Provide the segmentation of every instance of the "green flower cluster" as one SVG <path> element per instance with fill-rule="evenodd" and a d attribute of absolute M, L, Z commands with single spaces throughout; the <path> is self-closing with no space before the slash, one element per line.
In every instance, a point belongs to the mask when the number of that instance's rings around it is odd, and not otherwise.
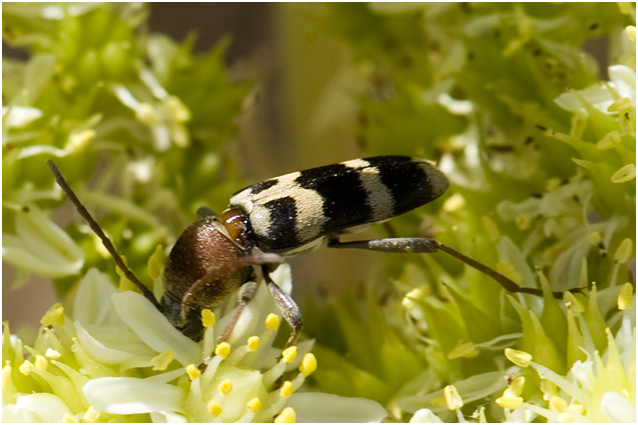
<path fill-rule="evenodd" d="M 193 35 L 180 45 L 163 35 L 144 32 L 148 8 L 142 4 L 10 4 L 3 5 L 4 43 L 30 52 L 28 62 L 3 58 L 3 232 L 8 235 L 3 246 L 3 259 L 19 268 L 18 281 L 25 279 L 30 272 L 55 278 L 60 295 L 66 295 L 73 287 L 82 264 L 101 269 L 112 267 L 110 258 L 84 224 L 68 229 L 70 236 L 81 249 L 72 249 L 67 241 L 61 245 L 52 242 L 52 225 L 46 211 L 60 205 L 64 198 L 46 165 L 46 159 L 53 157 L 69 183 L 92 211 L 104 210 L 109 214 L 99 221 L 116 246 L 126 250 L 130 267 L 139 275 L 147 277 L 146 263 L 158 243 L 169 246 L 189 223 L 197 208 L 205 205 L 226 204 L 229 194 L 241 187 L 231 143 L 236 130 L 233 119 L 239 112 L 249 85 L 231 83 L 224 63 L 225 41 L 205 55 L 193 55 Z M 89 191 L 84 185 L 93 174 Z"/>
<path fill-rule="evenodd" d="M 543 288 L 545 297 L 507 293 L 486 276 L 442 254 L 388 257 L 385 263 L 372 266 L 363 299 L 347 296 L 323 309 L 308 301 L 304 314 L 307 333 L 315 337 L 283 352 L 273 347 L 278 321 L 272 301 L 261 284 L 257 299 L 246 309 L 228 343 L 215 343 L 233 314 L 230 307 L 202 314 L 207 333 L 199 344 L 181 334 L 120 276 L 120 292 L 105 271 L 113 269 L 112 261 L 88 226 L 78 220 L 62 230 L 50 216 L 65 200 L 44 162 L 53 157 L 68 181 L 126 257 L 130 268 L 159 295 L 165 252 L 201 206 L 223 205 L 242 184 L 232 141 L 236 130 L 234 122 L 249 86 L 232 82 L 223 63 L 226 41 L 202 56 L 192 54 L 193 36 L 181 44 L 144 30 L 148 9 L 141 3 L 3 4 L 3 41 L 30 54 L 28 61 L 3 59 L 3 260 L 17 269 L 16 284 L 33 274 L 53 278 L 64 302 L 47 312 L 35 341 L 24 342 L 3 328 L 3 419 L 15 421 L 197 421 L 379 421 L 387 417 L 395 421 L 635 421 L 635 151 L 636 147 L 635 4 L 623 3 L 520 3 L 462 4 L 340 3 L 327 5 L 313 20 L 316 37 L 338 38 L 349 55 L 330 90 L 346 85 L 347 97 L 356 97 L 359 119 L 353 132 L 366 155 L 403 154 L 435 159 L 453 184 L 441 200 L 390 222 L 398 235 L 433 237 L 505 274 L 521 286 Z M 604 37 L 609 43 L 607 76 L 600 77 L 600 64 L 581 48 L 588 40 Z M 346 114 L 338 96 L 325 96 L 331 125 Z M 287 266 L 281 266 L 275 279 L 289 293 L 292 284 Z M 550 292 L 587 288 L 556 300 Z M 302 384 L 323 392 L 298 392 Z M 282 20 L 292 17 L 279 5 Z"/>
<path fill-rule="evenodd" d="M 316 421 L 327 418 L 336 421 L 380 421 L 387 412 L 375 401 L 321 393 L 297 392 L 317 367 L 310 339 L 282 351 L 273 346 L 281 318 L 264 284 L 239 317 L 228 342 L 215 343 L 235 315 L 232 304 L 215 312 L 203 310 L 204 339 L 198 344 L 183 335 L 121 275 L 118 290 L 111 277 L 101 270 L 113 270 L 112 259 L 85 223 L 77 223 L 64 230 L 53 221 L 51 212 L 65 200 L 44 162 L 53 156 L 69 183 L 92 212 L 107 211 L 99 222 L 116 246 L 128 253 L 127 263 L 143 281 L 150 282 L 157 298 L 161 297 L 165 247 L 171 245 L 200 206 L 215 204 L 224 205 L 232 192 L 241 187 L 232 146 L 234 121 L 249 87 L 230 83 L 223 61 L 226 41 L 203 56 L 192 55 L 193 36 L 180 45 L 163 36 L 143 31 L 148 7 L 142 4 L 3 4 L 4 42 L 29 50 L 29 61 L 3 60 L 3 260 L 17 268 L 19 284 L 31 273 L 54 278 L 64 304 L 55 304 L 43 318 L 35 340 L 25 342 L 11 333 L 7 322 L 3 330 L 3 420 L 11 422 L 266 422 Z M 285 292 L 293 290 L 289 267 L 283 264 L 273 276 Z M 89 190 L 83 184 L 92 176 Z"/>
<path fill-rule="evenodd" d="M 510 295 L 487 277 L 439 253 L 413 259 L 389 258 L 386 266 L 402 299 L 387 295 L 383 273 L 364 303 L 350 299 L 337 301 L 326 310 L 313 309 L 308 322 L 318 343 L 313 350 L 322 366 L 312 378 L 320 389 L 344 395 L 362 395 L 384 404 L 395 420 L 431 421 L 474 418 L 484 421 L 550 420 L 555 421 L 635 420 L 635 308 L 631 302 L 635 285 L 635 151 L 636 147 L 635 8 L 630 4 L 457 4 L 334 4 L 323 28 L 341 37 L 349 45 L 355 71 L 368 84 L 359 94 L 360 115 L 357 138 L 368 154 L 397 153 L 436 159 L 453 184 L 444 201 L 392 221 L 398 235 L 412 235 L 421 222 L 422 232 L 491 266 L 522 286 L 543 288 L 546 296 Z M 586 40 L 604 35 L 610 41 L 608 79 L 599 80 L 597 62 L 580 47 Z M 502 349 L 509 346 L 531 355 L 533 368 L 513 366 Z M 573 288 L 588 288 L 556 300 L 550 293 Z M 444 386 L 453 385 L 462 403 L 445 393 Z"/>

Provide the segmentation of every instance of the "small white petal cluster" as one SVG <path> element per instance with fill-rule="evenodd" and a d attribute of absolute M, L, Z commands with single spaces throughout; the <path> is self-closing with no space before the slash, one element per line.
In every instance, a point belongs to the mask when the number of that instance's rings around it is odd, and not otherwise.
<path fill-rule="evenodd" d="M 118 292 L 108 276 L 92 268 L 81 280 L 72 310 L 75 321 L 71 319 L 60 304 L 53 307 L 42 320 L 44 326 L 32 347 L 24 345 L 20 339 L 10 338 L 6 327 L 4 343 L 11 345 L 11 350 L 3 350 L 3 420 L 14 422 L 98 422 L 131 420 L 161 422 L 263 422 L 275 419 L 284 422 L 298 420 L 379 421 L 387 415 L 385 409 L 371 400 L 341 397 L 322 393 L 295 393 L 316 367 L 316 359 L 309 351 L 314 341 L 305 341 L 282 352 L 272 346 L 279 320 L 272 300 L 262 285 L 256 298 L 244 312 L 229 342 L 214 343 L 233 313 L 229 311 L 215 326 L 210 322 L 202 342 L 196 343 L 177 331 L 156 308 L 141 295 L 132 291 Z M 285 288 L 291 289 L 289 266 L 283 264 L 273 276 Z M 207 368 L 201 365 L 208 358 Z"/>

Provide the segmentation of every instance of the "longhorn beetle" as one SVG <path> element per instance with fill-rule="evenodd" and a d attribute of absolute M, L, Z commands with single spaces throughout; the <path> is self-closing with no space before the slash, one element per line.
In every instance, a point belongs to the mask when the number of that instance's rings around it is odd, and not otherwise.
<path fill-rule="evenodd" d="M 111 242 L 72 191 L 52 161 L 47 161 L 57 181 L 80 214 L 100 238 L 120 269 L 167 318 L 176 328 L 196 342 L 203 336 L 201 309 L 218 307 L 238 290 L 238 307 L 233 318 L 221 336 L 222 341 L 228 339 L 241 312 L 257 292 L 257 284 L 253 266 L 258 266 L 276 305 L 293 330 L 286 346 L 295 345 L 303 325 L 303 319 L 294 300 L 282 291 L 272 279 L 271 274 L 283 258 L 313 250 L 319 247 L 360 249 L 394 253 L 431 253 L 442 250 L 492 278 L 509 291 L 543 296 L 541 290 L 519 286 L 505 276 L 445 245 L 429 238 L 391 238 L 345 242 L 338 240 L 341 234 L 359 231 L 373 223 L 384 221 L 435 200 L 445 192 L 449 185 L 446 176 L 429 161 L 405 156 L 380 156 L 353 160 L 292 173 L 260 182 L 238 191 L 230 198 L 230 207 L 218 216 L 205 207 L 198 211 L 198 220 L 188 227 L 173 246 L 164 270 L 165 293 L 159 303 L 151 291 L 141 283 L 124 263 Z M 555 292 L 553 296 L 562 297 L 562 292 Z"/>

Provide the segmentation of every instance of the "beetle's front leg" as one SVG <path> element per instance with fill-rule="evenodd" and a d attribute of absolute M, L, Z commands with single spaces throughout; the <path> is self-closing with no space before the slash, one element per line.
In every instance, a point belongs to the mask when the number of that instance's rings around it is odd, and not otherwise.
<path fill-rule="evenodd" d="M 262 265 L 262 273 L 275 304 L 282 314 L 287 323 L 292 327 L 293 331 L 284 348 L 296 345 L 303 327 L 303 318 L 298 307 L 294 301 L 290 296 L 283 292 L 281 288 L 272 280 L 270 274 L 273 270 L 267 265 Z"/>

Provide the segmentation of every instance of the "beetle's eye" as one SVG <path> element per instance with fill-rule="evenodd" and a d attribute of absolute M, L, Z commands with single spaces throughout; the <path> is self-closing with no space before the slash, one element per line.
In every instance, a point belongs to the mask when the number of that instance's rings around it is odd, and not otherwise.
<path fill-rule="evenodd" d="M 231 238 L 237 242 L 241 242 L 243 236 L 247 230 L 246 223 L 246 217 L 238 210 L 234 208 L 231 208 L 226 210 L 220 215 L 219 219 L 225 226 Z"/>

